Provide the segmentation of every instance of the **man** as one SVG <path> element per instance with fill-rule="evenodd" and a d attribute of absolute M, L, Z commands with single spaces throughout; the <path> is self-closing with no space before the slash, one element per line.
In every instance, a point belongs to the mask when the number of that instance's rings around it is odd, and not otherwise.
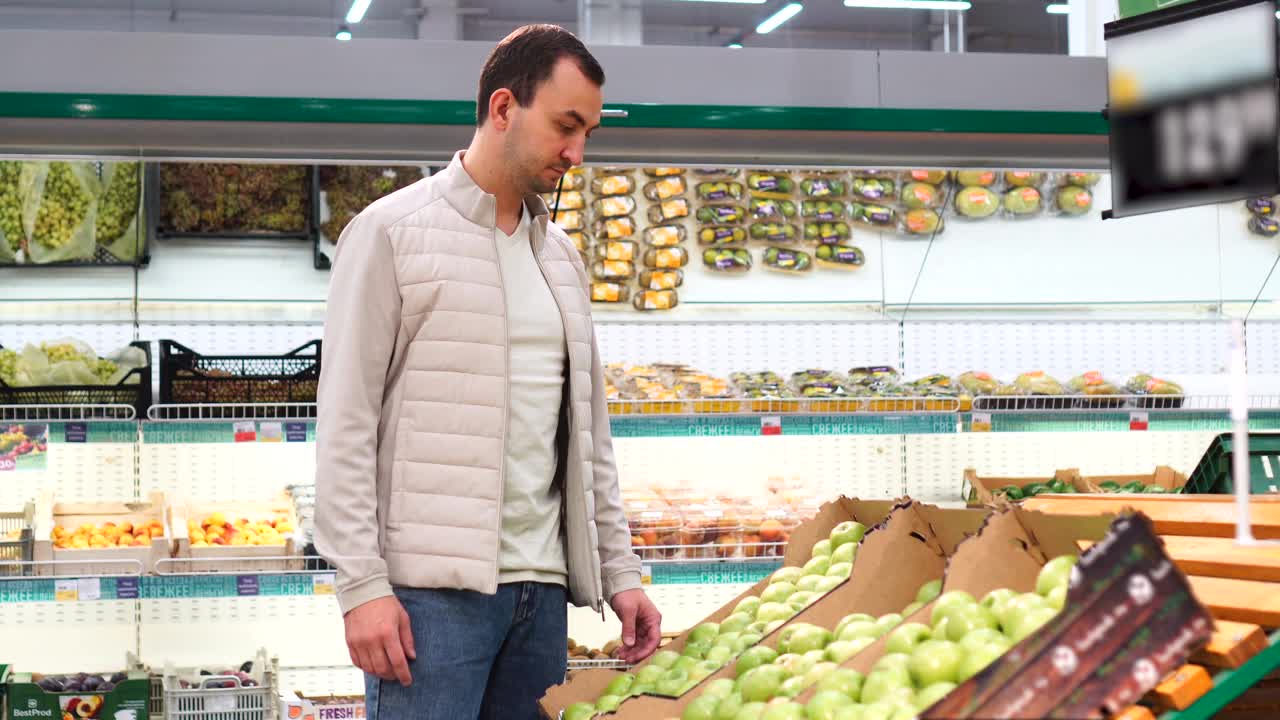
<path fill-rule="evenodd" d="M 582 162 L 585 142 L 601 118 L 603 70 L 579 40 L 558 26 L 539 25 L 520 28 L 494 48 L 481 73 L 475 137 L 444 171 L 373 203 L 344 229 L 331 281 L 319 397 L 316 524 L 318 548 L 338 569 L 338 593 L 351 659 L 366 672 L 368 717 L 377 720 L 531 719 L 538 717 L 536 702 L 566 672 L 567 600 L 600 610 L 607 600 L 623 624 L 621 658 L 635 663 L 653 653 L 659 640 L 661 616 L 640 588 L 640 571 L 621 506 L 584 268 L 570 239 L 552 223 L 538 193 L 554 191 L 564 172 Z"/>

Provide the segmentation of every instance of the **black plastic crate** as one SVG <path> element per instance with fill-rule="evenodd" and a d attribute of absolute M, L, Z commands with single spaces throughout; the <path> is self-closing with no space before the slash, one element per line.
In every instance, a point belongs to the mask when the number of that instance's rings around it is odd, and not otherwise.
<path fill-rule="evenodd" d="M 129 345 L 140 349 L 146 354 L 147 362 L 144 367 L 132 369 L 118 385 L 69 385 L 12 387 L 0 380 L 0 405 L 128 405 L 134 408 L 138 418 L 144 418 L 152 402 L 151 366 L 152 358 L 149 341 L 134 341 Z"/>
<path fill-rule="evenodd" d="M 320 373 L 322 340 L 313 340 L 283 355 L 202 355 L 172 340 L 160 340 L 160 397 L 163 404 L 282 404 L 315 403 Z"/>
<path fill-rule="evenodd" d="M 205 230 L 179 230 L 165 226 L 164 219 L 164 191 L 162 184 L 163 163 L 156 162 L 147 164 L 144 188 L 148 230 L 148 240 L 191 239 L 246 240 L 263 239 L 315 241 L 318 234 L 318 215 L 316 211 L 318 199 L 315 195 L 317 185 L 314 181 L 316 170 L 314 166 L 304 166 L 305 175 L 296 189 L 301 193 L 307 204 L 302 213 L 303 225 L 295 230 L 267 230 L 245 229 Z M 211 162 L 206 164 L 244 165 L 260 163 L 221 163 Z M 282 163 L 262 163 L 272 165 Z"/>

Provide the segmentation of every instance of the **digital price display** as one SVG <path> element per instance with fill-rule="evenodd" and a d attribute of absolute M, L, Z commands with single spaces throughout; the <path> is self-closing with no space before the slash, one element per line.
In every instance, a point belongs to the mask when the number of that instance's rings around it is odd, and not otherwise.
<path fill-rule="evenodd" d="M 1280 110 L 1280 93 L 1277 89 L 1277 6 L 1274 0 L 1201 0 L 1106 25 L 1113 206 L 1110 216 L 1118 217 L 1273 194 L 1280 190 L 1280 144 L 1277 121 Z"/>

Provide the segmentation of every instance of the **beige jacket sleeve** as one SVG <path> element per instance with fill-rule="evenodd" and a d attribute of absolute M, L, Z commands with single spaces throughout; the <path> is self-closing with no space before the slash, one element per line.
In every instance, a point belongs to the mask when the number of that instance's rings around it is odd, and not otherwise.
<path fill-rule="evenodd" d="M 369 601 L 392 594 L 386 563 L 380 552 L 377 487 L 379 428 L 386 379 L 400 326 L 401 296 L 395 278 L 393 252 L 385 229 L 370 213 L 362 213 L 349 223 L 340 239 L 329 286 L 318 397 L 315 532 L 316 549 L 337 569 L 337 597 L 343 614 Z"/>
<path fill-rule="evenodd" d="M 593 483 L 601 565 L 602 591 L 607 602 L 617 593 L 641 587 L 641 561 L 632 548 L 630 532 L 623 508 L 612 445 L 610 423 L 601 361 L 593 329 L 592 334 L 592 431 L 595 447 Z"/>

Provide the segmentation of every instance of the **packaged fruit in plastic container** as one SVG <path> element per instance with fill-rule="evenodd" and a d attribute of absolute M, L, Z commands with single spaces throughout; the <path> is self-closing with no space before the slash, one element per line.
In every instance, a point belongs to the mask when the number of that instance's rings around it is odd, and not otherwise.
<path fill-rule="evenodd" d="M 835 200 L 806 200 L 801 203 L 801 216 L 807 219 L 829 222 L 845 219 L 848 214 L 848 209 L 843 201 Z"/>
<path fill-rule="evenodd" d="M 593 282 L 591 285 L 591 298 L 592 302 L 606 303 L 618 303 L 627 302 L 630 298 L 630 288 L 623 284 L 618 282 Z"/>
<path fill-rule="evenodd" d="M 802 195 L 808 198 L 823 198 L 842 197 L 846 195 L 849 186 L 844 179 L 838 176 L 816 175 L 801 178 L 800 189 Z"/>
<path fill-rule="evenodd" d="M 678 295 L 676 290 L 643 290 L 635 294 L 632 299 L 633 307 L 638 310 L 645 311 L 670 310 L 678 306 Z"/>
<path fill-rule="evenodd" d="M 782 557 L 792 531 L 798 526 L 799 522 L 790 508 L 783 506 L 773 507 L 762 510 L 753 504 L 743 504 L 741 511 L 743 527 L 742 555 L 749 558 L 764 557 Z"/>
<path fill-rule="evenodd" d="M 845 382 L 850 385 L 857 385 L 866 387 L 874 390 L 882 387 L 895 386 L 900 382 L 900 375 L 896 368 L 889 366 L 861 366 L 848 369 Z"/>
<path fill-rule="evenodd" d="M 850 207 L 851 218 L 872 226 L 887 229 L 895 228 L 897 221 L 897 213 L 891 208 L 884 205 L 853 203 Z"/>
<path fill-rule="evenodd" d="M 815 256 L 817 264 L 824 267 L 849 270 L 857 269 L 865 264 L 865 256 L 859 247 L 840 244 L 821 244 L 815 250 Z"/>
<path fill-rule="evenodd" d="M 1035 171 L 1006 171 L 1004 174 L 1004 180 L 1006 185 L 1011 188 L 1024 187 L 1031 187 L 1038 188 L 1044 184 L 1046 177 L 1045 172 Z"/>
<path fill-rule="evenodd" d="M 746 218 L 746 209 L 740 206 L 729 204 L 717 204 L 713 205 L 705 205 L 699 208 L 695 214 L 697 222 L 707 225 L 730 225 L 740 223 Z"/>
<path fill-rule="evenodd" d="M 878 177 L 855 177 L 852 182 L 852 193 L 855 197 L 874 202 L 886 202 L 892 200 L 897 194 L 896 180 L 886 175 Z"/>
<path fill-rule="evenodd" d="M 705 181 L 697 184 L 695 189 L 699 199 L 711 202 L 740 200 L 744 195 L 744 186 L 740 183 L 733 181 Z"/>
<path fill-rule="evenodd" d="M 904 186 L 901 197 L 901 203 L 905 208 L 910 209 L 938 208 L 942 206 L 944 199 L 944 194 L 940 186 L 919 182 L 912 182 Z"/>
<path fill-rule="evenodd" d="M 625 509 L 630 531 L 633 550 L 644 560 L 667 559 L 676 559 L 684 557 L 680 547 L 680 533 L 683 525 L 683 521 L 678 511 L 664 506 L 661 502 L 640 501 L 630 502 Z"/>
<path fill-rule="evenodd" d="M 941 169 L 915 169 L 904 172 L 902 176 L 903 182 L 918 182 L 940 187 L 951 177 L 949 171 Z"/>
<path fill-rule="evenodd" d="M 762 254 L 762 263 L 765 267 L 776 271 L 790 273 L 802 273 L 812 270 L 813 264 L 813 258 L 809 253 L 796 249 L 776 247 L 767 247 Z"/>
<path fill-rule="evenodd" d="M 1275 216 L 1277 213 L 1277 206 L 1275 200 L 1270 197 L 1265 196 L 1250 199 L 1245 201 L 1245 208 L 1252 214 L 1260 216 Z"/>
<path fill-rule="evenodd" d="M 646 228 L 643 234 L 643 239 L 646 244 L 652 247 L 672 247 L 681 244 L 686 236 L 685 227 L 677 225 L 659 225 Z"/>
<path fill-rule="evenodd" d="M 991 188 L 997 185 L 999 178 L 999 174 L 993 170 L 957 170 L 955 174 L 956 183 L 963 187 L 978 187 Z"/>
<path fill-rule="evenodd" d="M 677 167 L 653 167 L 644 169 L 644 173 L 650 177 L 662 177 L 681 176 L 685 174 L 685 169 Z"/>
<path fill-rule="evenodd" d="M 821 244 L 837 244 L 845 242 L 852 238 L 852 229 L 846 221 L 836 221 L 834 222 L 805 222 L 803 232 L 805 241 Z"/>
<path fill-rule="evenodd" d="M 747 232 L 741 226 L 704 226 L 698 230 L 698 242 L 702 245 L 721 245 L 740 244 L 745 242 L 747 238 Z"/>
<path fill-rule="evenodd" d="M 1252 215 L 1249 220 L 1247 226 L 1250 233 L 1264 237 L 1273 237 L 1280 233 L 1280 224 L 1275 217 Z"/>
<path fill-rule="evenodd" d="M 702 258 L 704 266 L 711 270 L 719 272 L 745 272 L 751 269 L 752 263 L 751 256 L 748 250 L 744 248 L 722 247 L 720 248 L 710 248 L 703 251 Z"/>
<path fill-rule="evenodd" d="M 905 234 L 913 236 L 931 236 L 943 232 L 945 225 L 942 215 L 936 210 L 930 209 L 915 209 L 908 211 L 902 215 L 902 230 Z"/>
<path fill-rule="evenodd" d="M 664 201 L 681 196 L 687 191 L 687 186 L 683 177 L 679 176 L 670 176 L 647 183 L 643 189 L 643 196 L 652 201 Z"/>
<path fill-rule="evenodd" d="M 747 175 L 747 186 L 751 191 L 787 194 L 793 193 L 796 184 L 787 174 L 775 172 L 752 172 Z"/>
<path fill-rule="evenodd" d="M 633 241 L 625 240 L 613 240 L 597 243 L 593 249 L 593 257 L 597 260 L 622 261 L 635 262 L 639 255 L 639 245 Z"/>
<path fill-rule="evenodd" d="M 780 221 L 794 217 L 797 211 L 795 203 L 790 200 L 765 197 L 753 195 L 749 204 L 749 210 L 751 218 L 759 220 L 769 220 Z"/>
<path fill-rule="evenodd" d="M 592 227 L 597 240 L 614 240 L 632 237 L 636 232 L 636 226 L 632 218 L 628 216 L 596 220 Z"/>
<path fill-rule="evenodd" d="M 1057 214 L 1069 216 L 1082 216 L 1088 213 L 1092 207 L 1093 197 L 1091 191 L 1081 186 L 1067 186 L 1058 190 L 1054 196 L 1054 209 Z"/>
<path fill-rule="evenodd" d="M 631 175 L 621 174 L 602 174 L 595 177 L 591 183 L 591 189 L 594 194 L 604 196 L 629 195 L 635 191 L 635 183 Z"/>
<path fill-rule="evenodd" d="M 627 216 L 634 212 L 636 208 L 635 200 L 629 196 L 611 196 L 598 198 L 592 202 L 592 210 L 597 218 L 613 218 Z"/>
<path fill-rule="evenodd" d="M 1073 171 L 1059 174 L 1056 179 L 1057 185 L 1061 187 L 1070 186 L 1075 186 L 1087 188 L 1091 188 L 1099 182 L 1101 175 L 1095 172 L 1083 172 Z"/>
<path fill-rule="evenodd" d="M 1176 408 L 1181 407 L 1184 399 L 1184 391 L 1182 386 L 1177 383 L 1155 377 L 1147 373 L 1140 373 L 1128 379 L 1125 385 L 1127 392 L 1138 397 L 1137 401 L 1142 407 L 1153 408 Z"/>
<path fill-rule="evenodd" d="M 1030 218 L 1039 214 L 1043 209 L 1043 197 L 1040 191 L 1035 187 L 1015 187 L 1005 193 L 1002 203 L 1003 210 L 1008 216 L 1016 218 Z"/>
<path fill-rule="evenodd" d="M 984 219 L 992 217 L 1001 207 L 1000 198 L 988 188 L 980 186 L 965 186 L 955 194 L 954 207 L 958 216 L 970 219 Z"/>
<path fill-rule="evenodd" d="M 993 394 L 1000 384 L 992 375 L 983 371 L 968 371 L 956 377 L 956 382 L 965 392 L 974 397 Z"/>
<path fill-rule="evenodd" d="M 543 197 L 545 203 L 549 209 L 562 210 L 580 210 L 586 207 L 585 195 L 579 191 L 563 191 L 558 194 L 554 192 L 544 194 Z"/>
<path fill-rule="evenodd" d="M 677 269 L 664 270 L 646 269 L 640 272 L 638 283 L 642 289 L 655 290 L 668 290 L 678 288 L 683 284 L 684 276 L 683 270 Z"/>
<path fill-rule="evenodd" d="M 1100 371 L 1093 370 L 1074 377 L 1068 382 L 1068 386 L 1072 392 L 1090 397 L 1082 402 L 1089 407 L 1118 407 L 1124 404 L 1123 398 L 1115 397 L 1123 394 L 1123 390 L 1113 383 L 1106 380 Z"/>
<path fill-rule="evenodd" d="M 580 167 L 576 167 L 571 169 L 563 175 L 559 185 L 560 191 L 580 191 L 586 188 L 587 182 L 586 171 Z"/>
<path fill-rule="evenodd" d="M 689 506 L 683 510 L 683 526 L 681 532 L 681 545 L 685 546 L 686 557 L 700 559 L 723 559 L 740 557 L 742 550 L 743 530 L 741 520 L 733 506 L 714 504 Z"/>
<path fill-rule="evenodd" d="M 757 222 L 751 224 L 748 228 L 750 239 L 769 242 L 790 242 L 796 239 L 798 233 L 794 224 L 778 222 Z"/>
<path fill-rule="evenodd" d="M 650 269 L 676 269 L 685 266 L 688 262 L 688 252 L 682 247 L 672 247 L 670 248 L 651 248 L 645 251 L 643 257 L 644 267 Z"/>
<path fill-rule="evenodd" d="M 551 220 L 567 232 L 580 231 L 585 228 L 585 216 L 582 210 L 566 210 L 562 209 L 552 215 Z"/>
<path fill-rule="evenodd" d="M 626 261 L 601 260 L 592 264 L 591 269 L 592 276 L 596 281 L 613 282 L 628 280 L 635 276 L 635 267 L 633 263 Z"/>
<path fill-rule="evenodd" d="M 689 201 L 681 197 L 665 200 L 650 206 L 647 212 L 647 217 L 650 223 L 662 223 L 681 219 L 689 216 L 691 211 Z"/>

